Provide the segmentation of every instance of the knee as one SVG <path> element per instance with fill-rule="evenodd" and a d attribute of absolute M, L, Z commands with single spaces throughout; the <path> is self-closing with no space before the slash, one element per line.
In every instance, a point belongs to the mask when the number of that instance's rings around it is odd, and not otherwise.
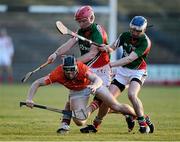
<path fill-rule="evenodd" d="M 116 112 L 119 112 L 121 110 L 121 106 L 117 104 L 113 104 L 115 105 L 111 105 L 110 108 Z"/>
<path fill-rule="evenodd" d="M 133 92 L 128 92 L 128 97 L 130 101 L 134 101 L 133 100 L 137 99 L 137 94 Z"/>
<path fill-rule="evenodd" d="M 75 119 L 73 119 L 75 123 L 77 126 L 81 126 L 85 125 L 86 121 L 87 120 L 82 120 L 84 121 L 77 119 L 73 118 Z"/>

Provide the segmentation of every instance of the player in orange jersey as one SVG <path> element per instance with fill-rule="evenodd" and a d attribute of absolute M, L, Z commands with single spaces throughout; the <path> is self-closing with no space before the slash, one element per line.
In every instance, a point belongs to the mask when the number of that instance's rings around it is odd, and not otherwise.
<path fill-rule="evenodd" d="M 120 104 L 113 96 L 110 92 L 107 87 L 103 86 L 102 83 L 103 83 L 100 77 L 99 77 L 94 73 L 90 71 L 88 66 L 87 66 L 83 63 L 79 61 L 76 62 L 74 56 L 69 55 L 64 58 L 63 63 L 63 64 L 59 66 L 48 75 L 39 79 L 38 79 L 34 82 L 32 84 L 28 93 L 26 102 L 28 107 L 32 108 L 34 103 L 32 99 L 34 98 L 35 93 L 40 86 L 45 86 L 54 83 L 58 83 L 63 85 L 67 88 L 69 89 L 69 93 L 70 109 L 74 112 L 74 116 L 79 116 L 77 117 L 73 117 L 73 119 L 76 125 L 81 126 L 85 124 L 87 119 L 91 113 L 95 110 L 96 106 L 92 105 L 91 103 L 88 107 L 87 105 L 90 94 L 93 94 L 99 98 L 104 102 L 112 109 L 123 114 L 124 115 L 130 115 L 136 117 L 136 116 L 135 112 L 133 108 L 127 104 Z"/>

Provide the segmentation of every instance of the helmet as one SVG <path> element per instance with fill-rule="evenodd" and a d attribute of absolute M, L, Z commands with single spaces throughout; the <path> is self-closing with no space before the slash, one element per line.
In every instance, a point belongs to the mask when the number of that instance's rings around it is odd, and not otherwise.
<path fill-rule="evenodd" d="M 75 57 L 71 55 L 68 55 L 64 58 L 63 63 L 63 70 L 66 71 L 77 71 L 77 66 Z"/>
<path fill-rule="evenodd" d="M 75 16 L 75 20 L 80 20 L 86 18 L 91 18 L 92 15 L 94 18 L 94 12 L 91 6 L 82 6 L 84 7 L 80 7 L 75 14 L 74 18 Z"/>
<path fill-rule="evenodd" d="M 139 31 L 142 31 L 146 29 L 147 25 L 147 20 L 142 16 L 135 16 L 131 21 L 129 27 L 130 25 L 130 28 L 134 29 L 133 28 Z"/>

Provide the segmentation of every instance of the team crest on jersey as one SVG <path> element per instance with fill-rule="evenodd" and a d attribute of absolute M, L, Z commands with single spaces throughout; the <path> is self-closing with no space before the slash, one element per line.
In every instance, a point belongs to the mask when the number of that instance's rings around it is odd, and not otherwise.
<path fill-rule="evenodd" d="M 127 47 L 127 43 L 124 43 L 124 46 Z"/>
<path fill-rule="evenodd" d="M 82 44 L 79 45 L 79 46 L 81 50 L 88 51 L 90 51 L 90 48 L 85 46 Z"/>
<path fill-rule="evenodd" d="M 131 44 L 130 43 L 129 48 L 130 52 L 134 51 L 136 48 L 137 47 L 135 47 Z"/>
<path fill-rule="evenodd" d="M 131 44 L 124 43 L 123 45 L 124 47 L 123 52 L 123 56 L 125 56 L 125 57 L 129 55 L 130 53 L 136 49 L 136 47 L 135 47 Z"/>
<path fill-rule="evenodd" d="M 126 57 L 129 55 L 126 51 L 126 50 L 123 49 L 123 56 Z"/>
<path fill-rule="evenodd" d="M 129 53 L 135 50 L 137 48 L 135 47 L 131 44 L 124 43 L 123 47 L 124 46 L 125 47 L 128 53 Z M 127 50 L 127 49 L 128 49 L 129 50 Z"/>

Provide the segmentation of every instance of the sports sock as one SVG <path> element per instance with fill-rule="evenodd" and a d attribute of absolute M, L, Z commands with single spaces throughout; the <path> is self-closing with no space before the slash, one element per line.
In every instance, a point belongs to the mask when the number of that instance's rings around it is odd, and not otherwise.
<path fill-rule="evenodd" d="M 97 117 L 99 116 L 96 116 L 93 122 L 94 127 L 97 129 L 99 128 L 101 123 L 102 123 L 102 119 L 100 118 Z"/>
<path fill-rule="evenodd" d="M 100 105 L 99 104 L 98 100 L 94 100 L 90 103 L 89 107 L 91 108 L 91 113 L 98 109 Z"/>
<path fill-rule="evenodd" d="M 63 118 L 61 122 L 62 123 L 67 123 L 65 124 L 70 125 L 71 119 L 65 119 Z"/>
<path fill-rule="evenodd" d="M 142 117 L 138 117 L 137 119 L 140 127 L 146 127 L 147 125 L 146 121 L 144 117 L 145 116 L 140 116 Z"/>

